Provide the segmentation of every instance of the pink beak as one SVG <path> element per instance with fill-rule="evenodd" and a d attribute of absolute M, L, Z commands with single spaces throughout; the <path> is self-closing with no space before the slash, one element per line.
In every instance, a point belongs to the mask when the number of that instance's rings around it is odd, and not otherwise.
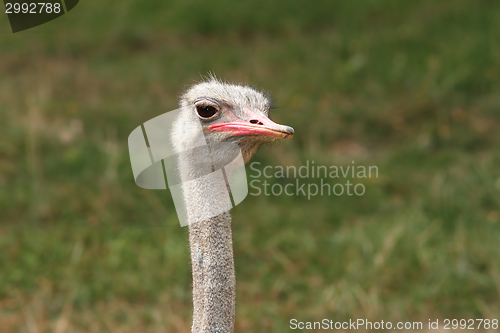
<path fill-rule="evenodd" d="M 212 131 L 230 132 L 231 136 L 248 135 L 253 135 L 270 136 L 284 138 L 291 138 L 294 134 L 294 129 L 289 126 L 277 124 L 264 115 L 259 113 L 253 112 L 247 109 L 244 109 L 246 115 L 249 119 L 244 120 L 237 117 L 228 110 L 234 120 L 235 121 L 212 124 L 207 128 Z"/>

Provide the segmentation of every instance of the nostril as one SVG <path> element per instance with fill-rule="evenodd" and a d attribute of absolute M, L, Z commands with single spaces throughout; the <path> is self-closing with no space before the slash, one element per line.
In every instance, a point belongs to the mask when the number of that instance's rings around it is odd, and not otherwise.
<path fill-rule="evenodd" d="M 256 119 L 253 119 L 249 121 L 250 123 L 255 124 L 262 125 L 264 124 L 260 121 Z"/>

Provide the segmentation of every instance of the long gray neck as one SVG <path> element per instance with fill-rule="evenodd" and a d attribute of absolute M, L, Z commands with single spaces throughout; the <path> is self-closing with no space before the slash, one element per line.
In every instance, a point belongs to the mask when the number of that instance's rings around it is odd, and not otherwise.
<path fill-rule="evenodd" d="M 235 307 L 235 275 L 232 240 L 231 219 L 229 213 L 225 213 L 203 222 L 195 223 L 189 226 L 189 234 L 193 275 L 193 303 L 194 307 L 192 333 L 234 333 Z"/>
<path fill-rule="evenodd" d="M 204 165 L 198 162 L 198 156 L 192 156 L 185 154 L 179 161 L 179 169 L 183 183 L 183 196 L 186 208 L 187 221 L 189 225 L 189 235 L 193 276 L 193 303 L 194 307 L 192 333 L 233 333 L 235 316 L 235 275 L 232 240 L 231 219 L 229 212 L 213 214 L 211 218 L 200 218 L 200 213 L 206 208 L 212 209 L 219 206 L 224 193 L 227 197 L 227 184 L 223 181 L 211 180 L 201 177 L 194 176 L 198 170 L 195 166 Z"/>

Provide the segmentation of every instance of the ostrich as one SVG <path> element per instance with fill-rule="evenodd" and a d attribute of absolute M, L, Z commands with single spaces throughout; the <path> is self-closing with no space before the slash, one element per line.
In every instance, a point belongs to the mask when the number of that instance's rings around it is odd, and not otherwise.
<path fill-rule="evenodd" d="M 201 158 L 198 153 L 184 153 L 194 147 L 202 135 L 208 145 L 230 142 L 239 146 L 245 164 L 251 158 L 261 144 L 280 138 L 291 138 L 294 133 L 293 128 L 275 123 L 268 118 L 270 102 L 266 96 L 250 87 L 230 84 L 212 78 L 207 81 L 194 85 L 183 94 L 180 99 L 181 111 L 172 128 L 171 139 L 175 150 L 178 154 L 178 169 L 182 183 L 183 200 L 186 207 L 189 227 L 189 236 L 193 281 L 193 314 L 192 333 L 229 333 L 234 331 L 235 309 L 235 276 L 232 241 L 231 216 L 227 211 L 205 220 L 193 221 L 190 213 L 201 206 L 214 205 L 217 195 L 207 195 L 207 193 L 217 193 L 222 190 L 219 185 L 204 181 L 197 181 L 195 175 Z M 212 154 L 231 155 L 223 148 L 210 150 Z M 202 131 L 199 131 L 200 123 Z"/>

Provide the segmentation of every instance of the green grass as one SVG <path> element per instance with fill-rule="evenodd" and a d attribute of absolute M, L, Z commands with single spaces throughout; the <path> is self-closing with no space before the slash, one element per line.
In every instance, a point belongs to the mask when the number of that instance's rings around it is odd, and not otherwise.
<path fill-rule="evenodd" d="M 263 165 L 302 165 L 313 159 L 318 165 L 377 165 L 380 177 L 362 180 L 366 187 L 365 196 L 318 196 L 309 200 L 302 196 L 250 196 L 232 211 L 237 285 L 237 332 L 289 332 L 289 320 L 343 320 L 365 318 L 374 321 L 423 321 L 450 318 L 497 318 L 500 313 L 500 168 L 500 3 L 496 1 L 329 1 L 309 2 L 297 0 L 278 5 L 264 1 L 220 2 L 102 2 L 86 0 L 62 18 L 23 33 L 9 34 L 7 19 L 0 14 L 0 332 L 189 332 L 191 317 L 191 282 L 187 230 L 179 226 L 169 191 L 146 191 L 134 185 L 127 148 L 127 136 L 136 126 L 160 114 L 176 108 L 179 92 L 209 72 L 232 81 L 248 82 L 271 92 L 278 107 L 272 111 L 272 119 L 295 127 L 295 138 L 261 150 L 254 159 Z"/>

